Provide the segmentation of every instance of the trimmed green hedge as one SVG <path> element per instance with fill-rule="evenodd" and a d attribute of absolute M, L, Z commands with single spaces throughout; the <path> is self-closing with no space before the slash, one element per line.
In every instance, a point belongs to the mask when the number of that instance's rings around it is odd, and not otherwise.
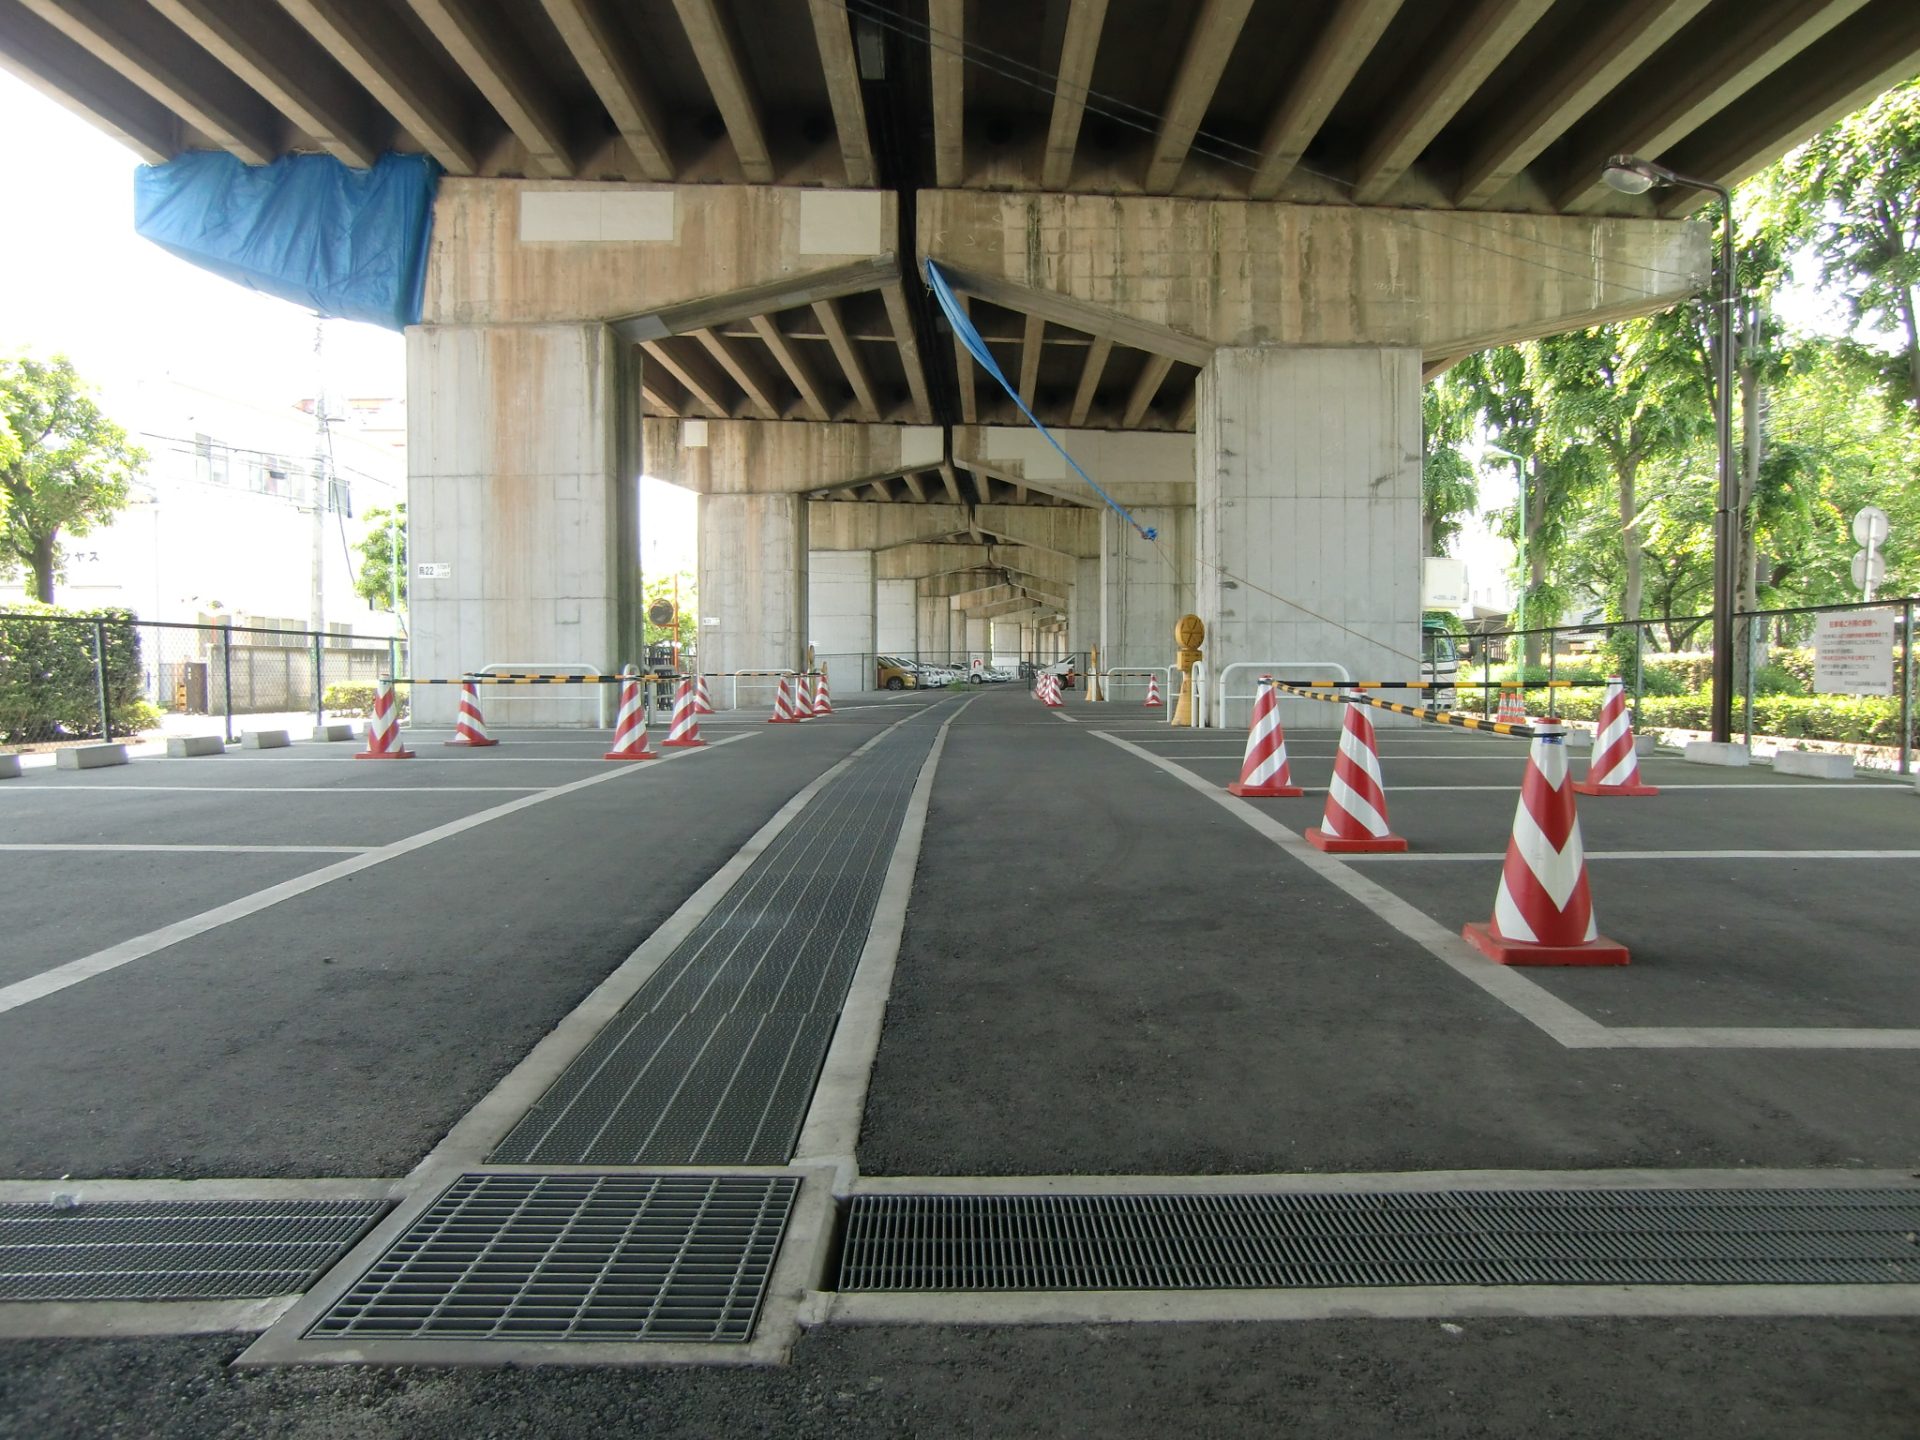
<path fill-rule="evenodd" d="M 99 711 L 93 652 L 94 626 L 66 621 L 106 620 L 106 675 L 114 735 L 130 735 L 153 714 L 143 702 L 140 639 L 131 611 L 108 609 L 93 611 L 72 610 L 23 601 L 14 603 L 0 623 L 0 739 L 10 743 L 31 743 L 100 736 Z"/>
<path fill-rule="evenodd" d="M 323 689 L 322 708 L 329 713 L 357 717 L 371 717 L 376 693 L 376 685 L 372 682 L 347 682 L 330 684 Z M 396 718 L 405 718 L 409 709 L 407 687 L 396 687 Z"/>
<path fill-rule="evenodd" d="M 1754 734 L 1760 736 L 1893 746 L 1899 745 L 1900 704 L 1897 697 L 1757 695 L 1754 708 Z M 1641 728 L 1711 729 L 1710 698 L 1704 690 L 1676 696 L 1646 695 L 1640 703 L 1638 721 Z M 1529 715 L 1555 713 L 1566 720 L 1596 720 L 1605 692 L 1599 690 L 1569 691 L 1534 689 L 1524 692 Z M 1746 727 L 1744 696 L 1735 698 L 1733 727 L 1743 733 Z M 1461 697 L 1464 708 L 1478 712 L 1481 698 L 1477 692 Z"/>

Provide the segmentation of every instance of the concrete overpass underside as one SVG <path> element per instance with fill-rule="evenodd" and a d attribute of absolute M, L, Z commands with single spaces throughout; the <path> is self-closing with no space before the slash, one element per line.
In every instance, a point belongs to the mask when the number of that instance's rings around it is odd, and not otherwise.
<path fill-rule="evenodd" d="M 415 0 L 373 7 L 336 0 L 0 0 L 0 62 L 154 160 L 213 147 L 255 164 L 305 150 L 364 166 L 385 150 L 425 152 L 442 164 L 423 313 L 409 334 L 411 553 L 452 563 L 452 577 L 414 586 L 415 666 L 449 672 L 501 658 L 618 664 L 639 649 L 637 476 L 651 472 L 701 494 L 701 664 L 712 671 L 794 664 L 804 649 L 957 656 L 995 646 L 988 624 L 1025 601 L 1018 649 L 1099 647 L 1112 665 L 1165 664 L 1180 613 L 1207 620 L 1209 661 L 1315 658 L 1365 672 L 1402 669 L 1418 652 L 1420 383 L 1475 349 L 1663 307 L 1702 288 L 1710 262 L 1692 191 L 1624 197 L 1598 183 L 1607 157 L 1628 150 L 1718 182 L 1734 183 L 1920 65 L 1920 10 L 1908 0 L 1431 0 L 1052 1 L 1016 8 L 972 0 Z M 962 346 L 923 284 L 925 261 L 938 261 L 1010 385 L 1128 516 L 1091 493 Z M 952 547 L 953 567 L 896 575 L 890 552 Z M 941 595 L 934 577 L 981 566 L 1002 580 Z"/>

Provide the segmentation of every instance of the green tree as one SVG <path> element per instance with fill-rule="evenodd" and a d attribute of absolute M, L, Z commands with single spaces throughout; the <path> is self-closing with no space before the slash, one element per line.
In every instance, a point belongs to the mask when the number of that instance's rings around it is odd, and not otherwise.
<path fill-rule="evenodd" d="M 0 361 L 0 537 L 0 576 L 30 571 L 35 599 L 51 605 L 56 581 L 61 577 L 61 535 L 82 536 L 126 506 L 130 482 L 146 461 L 145 452 L 128 444 L 125 430 L 103 416 L 68 359 L 58 355 L 47 363 L 24 357 Z"/>
<path fill-rule="evenodd" d="M 1779 168 L 1780 221 L 1787 236 L 1809 242 L 1827 283 L 1838 287 L 1854 320 L 1895 339 L 1892 361 L 1883 374 L 1910 409 L 1920 412 L 1920 80 L 1896 87 L 1790 154 Z"/>
<path fill-rule="evenodd" d="M 1471 384 L 1449 372 L 1426 385 L 1423 396 L 1422 555 L 1446 555 L 1464 520 L 1478 503 L 1477 475 L 1462 447 L 1472 438 L 1476 415 Z"/>
<path fill-rule="evenodd" d="M 403 501 L 390 508 L 374 507 L 363 516 L 370 529 L 355 547 L 361 557 L 354 583 L 355 591 L 376 610 L 392 610 L 397 593 L 400 610 L 404 610 L 408 602 L 406 507 Z"/>
<path fill-rule="evenodd" d="M 656 626 L 650 619 L 645 622 L 645 643 L 650 644 L 666 644 L 677 639 L 683 654 L 695 649 L 697 638 L 697 592 L 695 578 L 690 572 L 658 576 L 646 581 L 643 587 L 644 604 L 649 608 L 657 601 L 678 602 L 677 622 L 671 626 Z"/>

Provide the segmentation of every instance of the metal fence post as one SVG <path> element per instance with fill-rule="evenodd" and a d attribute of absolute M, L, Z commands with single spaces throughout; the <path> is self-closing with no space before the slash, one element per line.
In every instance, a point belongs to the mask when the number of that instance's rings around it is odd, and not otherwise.
<path fill-rule="evenodd" d="M 317 632 L 313 635 L 313 690 L 314 720 L 316 728 L 324 724 L 322 697 L 323 693 L 323 671 L 322 634 Z"/>
<path fill-rule="evenodd" d="M 1745 693 L 1744 697 L 1745 717 L 1745 741 L 1747 749 L 1751 751 L 1753 741 L 1756 688 L 1754 658 L 1754 627 L 1749 616 L 1745 629 Z"/>
<path fill-rule="evenodd" d="M 223 665 L 223 730 L 225 743 L 232 743 L 234 739 L 233 728 L 232 665 L 233 623 L 229 620 L 223 623 L 222 661 Z"/>
<path fill-rule="evenodd" d="M 1899 774 L 1911 774 L 1910 755 L 1913 747 L 1912 710 L 1912 696 L 1914 669 L 1914 602 L 1909 598 L 1903 602 L 1903 630 L 1901 668 L 1901 705 Z"/>
<path fill-rule="evenodd" d="M 111 740 L 111 712 L 106 674 L 106 625 L 104 620 L 96 619 L 94 623 L 94 659 L 98 709 L 102 742 Z"/>
<path fill-rule="evenodd" d="M 1633 626 L 1634 644 L 1634 689 L 1633 722 L 1636 732 L 1640 724 L 1640 713 L 1644 696 L 1644 628 L 1637 620 Z"/>

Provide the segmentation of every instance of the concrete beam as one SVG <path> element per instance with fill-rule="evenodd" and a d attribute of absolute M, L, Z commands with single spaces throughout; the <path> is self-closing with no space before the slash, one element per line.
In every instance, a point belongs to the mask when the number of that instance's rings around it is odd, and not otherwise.
<path fill-rule="evenodd" d="M 917 580 L 978 569 L 988 564 L 995 547 L 979 544 L 926 543 L 902 545 L 878 552 L 875 557 L 875 580 L 906 579 Z"/>
<path fill-rule="evenodd" d="M 977 361 L 956 332 L 953 341 L 956 377 L 960 395 L 962 420 L 968 424 L 976 423 L 978 418 L 976 375 Z M 955 298 L 963 314 L 970 313 L 966 295 L 956 294 Z"/>
<path fill-rule="evenodd" d="M 1426 60 L 1416 81 L 1366 144 L 1357 173 L 1352 198 L 1359 204 L 1376 204 L 1549 8 L 1554 0 L 1481 0 L 1456 28 L 1447 31 L 1452 37 L 1440 51 Z"/>
<path fill-rule="evenodd" d="M 969 508 L 945 505 L 873 504 L 813 501 L 807 504 L 812 545 L 821 549 L 856 549 L 882 551 L 907 546 L 918 547 L 968 531 L 970 524 Z"/>
<path fill-rule="evenodd" d="M 366 95 L 338 67 L 300 53 L 305 37 L 281 11 L 269 6 L 220 0 L 149 0 L 153 7 L 275 108 L 291 124 L 345 164 L 364 168 L 373 165 L 382 147 L 375 137 L 375 119 Z"/>
<path fill-rule="evenodd" d="M 931 71 L 931 90 L 936 184 L 944 188 L 965 183 L 964 146 L 965 29 L 964 22 L 965 0 L 928 0 L 930 34 L 928 48 Z"/>
<path fill-rule="evenodd" d="M 163 164 L 181 148 L 178 120 L 170 110 L 57 30 L 25 12 L 0 5 L 0 68 L 76 115 L 115 137 L 148 164 Z"/>
<path fill-rule="evenodd" d="M 857 59 L 855 55 L 847 11 L 841 0 L 809 0 L 809 7 L 843 159 L 847 185 L 868 188 L 875 183 L 876 174 L 872 156 Z"/>
<path fill-rule="evenodd" d="M 919 250 L 951 269 L 960 288 L 1059 323 L 1189 363 L 1204 364 L 1218 345 L 1388 345 L 1434 356 L 1461 353 L 1661 308 L 1698 291 L 1709 273 L 1707 232 L 1655 220 L 1499 215 L 1156 198 L 939 191 L 919 195 Z M 1298 255 L 1320 256 L 1328 284 L 1302 285 Z"/>
<path fill-rule="evenodd" d="M 810 303 L 822 294 L 844 294 L 898 279 L 895 197 L 890 193 L 712 185 L 664 186 L 448 178 L 437 192 L 423 315 L 425 323 L 533 323 L 589 319 L 615 321 L 620 333 L 637 342 Z"/>
<path fill-rule="evenodd" d="M 754 357 L 711 329 L 703 329 L 693 332 L 695 338 L 742 390 L 755 411 L 764 419 L 781 419 L 781 412 L 768 378 Z"/>
<path fill-rule="evenodd" d="M 586 77 L 646 180 L 669 181 L 675 172 L 667 137 L 667 117 L 642 82 L 637 61 L 621 29 L 611 24 L 602 0 L 541 0 L 548 17 L 560 35 L 574 61 Z"/>
<path fill-rule="evenodd" d="M 972 507 L 971 519 L 983 532 L 1014 543 L 1052 551 L 1061 556 L 1081 558 L 1099 554 L 1099 512 L 1081 508 L 994 505 L 984 504 Z"/>
<path fill-rule="evenodd" d="M 688 421 L 649 417 L 642 426 L 646 474 L 701 493 L 801 494 L 868 483 L 938 464 L 942 437 L 935 427 L 737 420 L 692 422 L 704 428 L 704 443 L 687 444 Z M 875 546 L 818 542 L 814 549 L 871 549 Z M 877 508 L 920 509 L 912 504 Z"/>
<path fill-rule="evenodd" d="M 525 148 L 532 167 L 554 178 L 573 176 L 576 166 L 550 87 L 532 70 L 519 35 L 499 28 L 467 0 L 407 0 L 413 11 Z"/>
<path fill-rule="evenodd" d="M 672 0 L 731 140 L 746 181 L 765 185 L 774 179 L 773 167 L 757 103 L 729 25 L 712 0 Z"/>
<path fill-rule="evenodd" d="M 854 395 L 856 410 L 861 418 L 876 422 L 882 416 L 866 365 L 848 334 L 835 302 L 829 299 L 814 303 L 813 310 L 822 326 L 839 367 Z"/>
<path fill-rule="evenodd" d="M 1570 132 L 1559 183 L 1553 197 L 1557 209 L 1575 210 L 1618 197 L 1600 178 L 1607 161 L 1617 153 L 1659 157 L 1823 35 L 1861 9 L 1869 0 L 1762 0 L 1727 18 L 1718 45 L 1707 55 L 1685 51 L 1655 58 Z"/>
<path fill-rule="evenodd" d="M 908 384 L 914 411 L 913 418 L 922 423 L 930 423 L 934 418 L 923 367 L 918 354 L 917 343 L 901 285 L 896 282 L 884 286 L 881 291 L 893 337 Z"/>
<path fill-rule="evenodd" d="M 837 407 L 829 407 L 820 383 L 802 354 L 787 338 L 770 315 L 756 315 L 750 320 L 755 332 L 767 346 L 800 395 L 803 407 L 812 419 L 823 422 L 833 419 Z"/>
<path fill-rule="evenodd" d="M 1324 25 L 1298 75 L 1288 85 L 1281 105 L 1271 120 L 1261 146 L 1261 161 L 1249 188 L 1254 199 L 1270 199 L 1278 193 L 1388 25 L 1405 0 L 1342 0 Z"/>
<path fill-rule="evenodd" d="M 1030 314 L 1025 317 L 1021 344 L 1018 392 L 1023 402 L 1031 409 L 1044 342 L 1045 320 L 1038 315 Z"/>
<path fill-rule="evenodd" d="M 1164 104 L 1143 186 L 1149 192 L 1170 191 L 1179 174 L 1252 7 L 1253 0 L 1201 0 L 1170 94 Z"/>
<path fill-rule="evenodd" d="M 1109 0 L 1071 0 L 1054 90 L 1053 105 L 1042 165 L 1041 188 L 1052 190 L 1065 189 L 1071 181 L 1073 162 Z"/>
<path fill-rule="evenodd" d="M 1070 426 L 1077 428 L 1085 424 L 1098 388 L 1099 382 L 1110 356 L 1113 342 L 1105 337 L 1095 337 L 1085 358 L 1069 418 Z M 973 416 L 967 416 L 968 422 L 972 423 Z"/>
<path fill-rule="evenodd" d="M 1144 368 L 1132 387 L 1123 416 L 1122 427 L 1131 431 L 1139 426 L 1171 369 L 1172 359 L 1164 355 L 1150 355 Z"/>
<path fill-rule="evenodd" d="M 1171 432 L 1062 431 L 1057 437 L 1101 486 L 1123 504 L 1192 505 L 1195 479 L 1193 435 Z M 1102 502 L 1037 433 L 1027 426 L 956 427 L 952 433 L 956 462 L 977 473 L 1024 485 L 1092 507 L 1102 507 Z"/>
<path fill-rule="evenodd" d="M 1466 162 L 1456 190 L 1456 202 L 1465 208 L 1487 203 L 1577 121 L 1630 76 L 1704 9 L 1709 0 L 1624 0 L 1603 10 L 1600 27 L 1584 47 L 1568 55 L 1534 82 L 1525 98 L 1501 108 L 1485 134 L 1477 138 Z"/>
<path fill-rule="evenodd" d="M 386 7 L 359 4 L 352 0 L 277 0 L 281 7 L 390 114 L 394 116 L 417 144 L 454 175 L 470 174 L 476 167 L 476 146 L 464 105 L 438 67 L 419 64 L 415 45 Z"/>
<path fill-rule="evenodd" d="M 191 41 L 148 8 L 109 4 L 107 0 L 16 0 L 23 8 L 250 165 L 269 164 L 279 153 L 283 128 L 266 103 Z"/>

